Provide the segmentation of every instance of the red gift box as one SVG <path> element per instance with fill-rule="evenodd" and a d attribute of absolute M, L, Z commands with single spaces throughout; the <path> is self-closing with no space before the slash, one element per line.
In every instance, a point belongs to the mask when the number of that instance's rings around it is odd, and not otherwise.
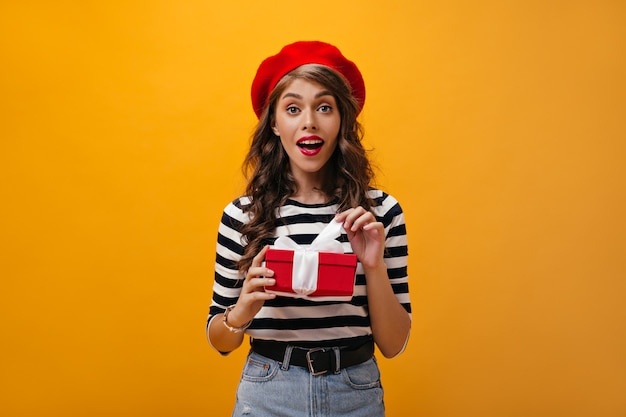
<path fill-rule="evenodd" d="M 265 286 L 266 291 L 282 295 L 310 299 L 315 299 L 322 296 L 326 300 L 338 300 L 347 301 L 351 300 L 353 294 L 356 274 L 357 258 L 355 254 L 349 254 L 326 252 L 317 252 L 318 256 L 317 286 L 315 291 L 305 296 L 296 293 L 292 287 L 292 281 L 294 250 L 268 248 L 265 257 L 266 267 L 274 271 L 275 286 Z"/>

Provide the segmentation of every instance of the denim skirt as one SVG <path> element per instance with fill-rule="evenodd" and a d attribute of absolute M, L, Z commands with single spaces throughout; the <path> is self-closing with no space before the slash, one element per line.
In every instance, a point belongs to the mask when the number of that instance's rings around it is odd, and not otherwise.
<path fill-rule="evenodd" d="M 360 364 L 342 369 L 338 372 L 315 376 L 306 368 L 290 365 L 286 361 L 278 362 L 251 351 L 248 356 L 242 372 L 241 378 L 237 391 L 236 403 L 232 416 L 265 417 L 383 417 L 385 413 L 382 388 L 378 365 L 374 357 Z"/>

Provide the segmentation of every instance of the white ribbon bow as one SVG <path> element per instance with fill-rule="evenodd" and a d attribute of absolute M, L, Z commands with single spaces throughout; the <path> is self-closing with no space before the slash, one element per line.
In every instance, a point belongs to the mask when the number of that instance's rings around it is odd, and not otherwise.
<path fill-rule="evenodd" d="M 318 252 L 322 251 L 327 252 L 340 253 L 344 253 L 342 244 L 335 239 L 341 234 L 342 226 L 342 222 L 332 220 L 314 240 L 308 248 L 303 248 L 287 236 L 281 236 L 275 240 L 274 247 L 278 249 L 294 250 L 294 254 L 292 274 L 292 288 L 295 293 L 304 296 L 308 295 L 316 291 L 317 287 L 317 283 L 319 260 Z"/>

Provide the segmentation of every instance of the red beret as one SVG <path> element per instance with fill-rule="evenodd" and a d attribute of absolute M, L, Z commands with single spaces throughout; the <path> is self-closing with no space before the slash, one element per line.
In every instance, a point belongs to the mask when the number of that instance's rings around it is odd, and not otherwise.
<path fill-rule="evenodd" d="M 353 93 L 359 104 L 359 113 L 363 106 L 365 99 L 365 86 L 361 73 L 355 64 L 343 56 L 339 49 L 332 45 L 318 41 L 300 41 L 283 47 L 279 53 L 264 60 L 259 67 L 252 84 L 251 93 L 253 108 L 256 115 L 260 117 L 267 102 L 269 95 L 280 79 L 289 72 L 302 65 L 309 64 L 319 64 L 330 67 L 344 76 L 349 83 Z"/>

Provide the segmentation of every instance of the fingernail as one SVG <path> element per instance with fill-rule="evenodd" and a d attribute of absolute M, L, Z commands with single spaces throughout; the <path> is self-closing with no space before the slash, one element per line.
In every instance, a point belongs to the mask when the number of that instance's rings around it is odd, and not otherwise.
<path fill-rule="evenodd" d="M 276 281 L 275 279 L 268 279 L 268 285 L 275 285 Z"/>

